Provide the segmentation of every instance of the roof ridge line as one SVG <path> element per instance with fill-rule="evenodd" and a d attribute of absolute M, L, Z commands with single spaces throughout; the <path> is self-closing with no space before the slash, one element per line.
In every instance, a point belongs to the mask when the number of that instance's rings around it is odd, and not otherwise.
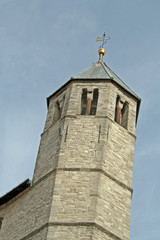
<path fill-rule="evenodd" d="M 109 74 L 105 68 L 105 64 L 106 65 L 103 61 L 99 61 L 101 64 L 106 73 L 108 74 L 111 79 L 113 79 L 113 78 L 110 74 L 110 72 Z"/>
<path fill-rule="evenodd" d="M 135 94 L 133 90 L 120 78 L 117 74 L 110 69 L 107 64 L 103 62 L 104 65 L 108 68 L 109 68 L 109 69 L 115 76 L 116 74 L 117 79 L 118 77 L 122 83 L 129 89 L 130 89 L 131 92 Z M 109 72 L 108 74 L 110 75 Z"/>

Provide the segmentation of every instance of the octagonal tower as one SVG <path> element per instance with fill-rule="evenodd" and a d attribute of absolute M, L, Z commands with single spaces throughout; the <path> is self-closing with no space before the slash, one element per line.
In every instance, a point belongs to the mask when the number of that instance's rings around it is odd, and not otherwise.
<path fill-rule="evenodd" d="M 8 210 L 1 209 L 6 217 L 4 221 L 12 221 L 11 213 L 16 212 L 15 202 L 21 202 L 21 208 L 18 216 L 21 221 L 21 226 L 11 238 L 4 225 L 0 234 L 8 239 L 28 239 L 37 240 L 41 239 L 54 240 L 91 240 L 89 239 L 98 240 L 129 240 L 129 235 L 130 213 L 132 193 L 132 182 L 133 160 L 135 140 L 135 132 L 140 103 L 140 99 L 103 61 L 104 51 L 99 51 L 99 59 L 100 60 L 73 77 L 49 97 L 47 98 L 48 112 L 44 130 L 41 136 L 41 140 L 36 163 L 32 185 L 22 194 L 21 198 L 16 199 L 7 205 Z M 15 227 L 19 221 L 15 220 Z M 13 210 L 12 204 L 14 204 L 15 210 Z M 23 211 L 25 219 L 21 215 Z"/>

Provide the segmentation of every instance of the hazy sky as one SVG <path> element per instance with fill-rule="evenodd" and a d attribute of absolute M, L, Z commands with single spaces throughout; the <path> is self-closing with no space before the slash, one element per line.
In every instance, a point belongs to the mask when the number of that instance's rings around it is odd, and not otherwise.
<path fill-rule="evenodd" d="M 106 32 L 111 38 L 106 46 L 106 53 L 104 60 L 107 64 L 142 100 L 136 133 L 137 137 L 134 162 L 132 207 L 130 240 L 160 240 L 160 189 L 159 185 L 160 181 L 160 112 L 159 104 L 160 96 L 160 0 L 154 0 L 57 0 L 0 0 L 0 108 L 1 112 L 0 131 L 0 195 L 4 194 L 27 178 L 32 178 L 37 153 L 40 140 L 40 134 L 42 133 L 47 111 L 46 98 L 74 75 L 98 60 L 97 50 L 99 46 L 96 42 L 96 38 Z"/>

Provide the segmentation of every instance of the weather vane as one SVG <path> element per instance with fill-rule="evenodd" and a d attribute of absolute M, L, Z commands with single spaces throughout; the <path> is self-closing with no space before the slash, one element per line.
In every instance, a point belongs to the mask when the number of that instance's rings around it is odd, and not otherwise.
<path fill-rule="evenodd" d="M 97 37 L 96 41 L 102 41 L 102 46 L 101 44 L 99 48 L 103 48 L 103 47 L 111 37 L 110 36 L 106 36 L 105 32 L 104 31 L 103 37 Z"/>

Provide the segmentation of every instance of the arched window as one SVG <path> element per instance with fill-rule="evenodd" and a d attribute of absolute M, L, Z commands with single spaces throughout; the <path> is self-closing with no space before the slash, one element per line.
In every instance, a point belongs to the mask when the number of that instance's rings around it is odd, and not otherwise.
<path fill-rule="evenodd" d="M 120 124 L 121 120 L 121 109 L 119 105 L 120 105 L 120 96 L 117 96 L 116 101 L 115 114 L 115 121 Z"/>
<path fill-rule="evenodd" d="M 96 113 L 98 98 L 98 89 L 94 89 L 93 91 L 88 91 L 86 88 L 82 90 L 81 105 L 81 114 L 84 115 L 95 115 Z"/>
<path fill-rule="evenodd" d="M 86 114 L 87 104 L 87 89 L 83 89 L 82 91 L 81 104 L 81 114 L 84 115 Z"/>
<path fill-rule="evenodd" d="M 128 120 L 128 116 L 129 108 L 128 102 L 125 102 L 122 109 L 122 117 L 121 124 L 123 127 L 127 129 Z"/>
<path fill-rule="evenodd" d="M 54 114 L 53 119 L 53 124 L 59 120 L 61 116 L 61 110 L 59 101 L 58 100 L 55 104 Z"/>
<path fill-rule="evenodd" d="M 95 115 L 96 113 L 97 108 L 98 96 L 98 89 L 94 89 L 93 94 L 93 100 L 91 106 L 91 112 L 90 113 L 91 115 Z"/>
<path fill-rule="evenodd" d="M 125 101 L 125 102 L 122 101 L 120 97 L 121 96 L 117 96 L 116 102 L 115 113 L 115 121 L 122 126 L 127 129 L 128 119 L 129 106 L 128 102 Z"/>

